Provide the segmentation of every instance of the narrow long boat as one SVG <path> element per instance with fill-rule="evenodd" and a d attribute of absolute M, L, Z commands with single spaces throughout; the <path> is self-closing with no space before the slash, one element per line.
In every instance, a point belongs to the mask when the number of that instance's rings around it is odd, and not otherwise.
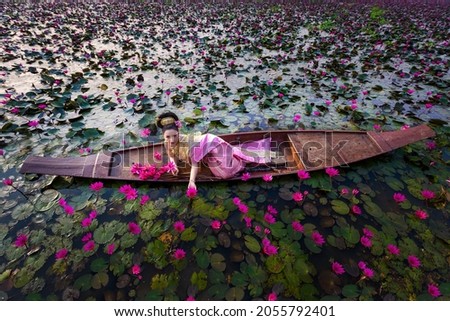
<path fill-rule="evenodd" d="M 435 136 L 434 131 L 424 124 L 403 130 L 385 132 L 365 131 L 296 130 L 242 132 L 220 135 L 224 140 L 237 147 L 245 143 L 267 138 L 271 138 L 271 146 L 270 159 L 267 164 L 261 165 L 249 164 L 247 169 L 251 174 L 252 178 L 262 177 L 268 174 L 274 176 L 294 174 L 299 170 L 312 171 L 320 170 L 329 167 L 343 166 L 377 156 L 418 141 Z M 20 173 L 30 173 L 77 177 L 107 180 L 143 181 L 140 177 L 132 173 L 131 168 L 134 164 L 145 164 L 159 169 L 167 163 L 167 156 L 159 157 L 159 155 L 165 155 L 163 142 L 153 144 L 114 151 L 106 151 L 82 157 L 73 157 L 57 158 L 51 157 L 29 156 L 20 169 Z M 151 178 L 146 181 L 171 182 L 187 182 L 189 178 L 190 168 L 189 164 L 182 164 L 178 166 L 180 171 L 177 177 L 167 172 L 157 178 Z M 213 176 L 207 166 L 201 166 L 197 181 L 204 182 L 222 180 Z M 240 174 L 228 180 L 237 180 L 242 178 Z"/>

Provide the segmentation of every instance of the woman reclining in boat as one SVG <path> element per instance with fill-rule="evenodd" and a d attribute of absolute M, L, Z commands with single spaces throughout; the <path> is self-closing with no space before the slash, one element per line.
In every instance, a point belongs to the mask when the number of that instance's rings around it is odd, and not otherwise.
<path fill-rule="evenodd" d="M 213 175 L 224 179 L 231 178 L 243 170 L 247 164 L 251 163 L 256 164 L 264 164 L 270 157 L 270 138 L 252 142 L 245 143 L 238 146 L 232 145 L 217 136 L 212 134 L 194 135 L 184 135 L 179 133 L 180 123 L 178 116 L 171 112 L 166 112 L 158 116 L 156 122 L 157 126 L 162 129 L 164 141 L 164 145 L 170 161 L 175 164 L 174 169 L 170 172 L 174 175 L 177 175 L 179 171 L 177 165 L 182 161 L 191 165 L 189 183 L 188 188 L 196 188 L 195 180 L 199 171 L 199 162 L 208 166 Z"/>

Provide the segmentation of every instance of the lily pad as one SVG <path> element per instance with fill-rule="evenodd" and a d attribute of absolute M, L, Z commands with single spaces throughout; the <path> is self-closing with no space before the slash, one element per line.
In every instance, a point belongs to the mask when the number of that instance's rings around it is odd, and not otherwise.
<path fill-rule="evenodd" d="M 109 243 L 113 240 L 114 236 L 114 231 L 107 226 L 105 225 L 101 225 L 94 231 L 93 236 L 95 242 L 99 244 L 105 244 Z"/>
<path fill-rule="evenodd" d="M 23 220 L 31 216 L 32 215 L 34 210 L 32 205 L 28 203 L 22 203 L 24 204 L 20 204 L 16 207 L 14 209 L 11 215 L 12 218 L 16 220 Z"/>
<path fill-rule="evenodd" d="M 35 210 L 40 212 L 44 212 L 48 210 L 57 204 L 57 200 L 60 196 L 60 193 L 57 191 L 52 189 L 48 189 L 43 192 L 38 198 L 35 203 Z"/>
<path fill-rule="evenodd" d="M 183 231 L 181 235 L 181 240 L 186 241 L 191 241 L 197 238 L 197 233 L 194 229 L 193 227 L 189 227 Z"/>
<path fill-rule="evenodd" d="M 97 289 L 99 289 L 107 285 L 109 281 L 109 277 L 107 273 L 103 272 L 101 272 L 96 274 L 92 277 L 91 282 L 92 288 Z"/>
<path fill-rule="evenodd" d="M 261 250 L 261 246 L 257 240 L 252 236 L 248 235 L 247 234 L 244 238 L 246 247 L 252 252 L 255 253 L 259 253 Z"/>
<path fill-rule="evenodd" d="M 91 271 L 96 272 L 96 273 L 99 272 L 106 270 L 108 266 L 108 264 L 105 259 L 101 258 L 98 258 L 93 261 L 92 262 L 90 266 Z"/>
<path fill-rule="evenodd" d="M 336 199 L 331 201 L 332 207 L 335 212 L 339 214 L 344 215 L 348 214 L 350 210 L 349 206 L 344 202 L 340 200 L 336 200 Z"/>
<path fill-rule="evenodd" d="M 80 290 L 80 291 L 84 292 L 90 289 L 91 287 L 92 275 L 90 274 L 86 274 L 82 276 L 75 280 L 74 285 L 75 288 Z"/>
<path fill-rule="evenodd" d="M 210 258 L 208 254 L 205 250 L 200 250 L 195 253 L 195 255 L 197 264 L 201 269 L 205 269 L 209 266 L 210 262 Z"/>
<path fill-rule="evenodd" d="M 356 285 L 352 284 L 347 284 L 349 285 L 345 285 L 342 289 L 342 294 L 347 298 L 357 298 L 361 294 L 361 290 Z"/>
<path fill-rule="evenodd" d="M 244 297 L 245 293 L 243 289 L 240 287 L 235 287 L 228 289 L 226 293 L 225 298 L 228 301 L 241 301 Z"/>
<path fill-rule="evenodd" d="M 226 269 L 226 264 L 225 259 L 223 255 L 219 253 L 215 253 L 211 255 L 211 257 L 210 262 L 213 269 L 217 271 L 222 272 Z"/>

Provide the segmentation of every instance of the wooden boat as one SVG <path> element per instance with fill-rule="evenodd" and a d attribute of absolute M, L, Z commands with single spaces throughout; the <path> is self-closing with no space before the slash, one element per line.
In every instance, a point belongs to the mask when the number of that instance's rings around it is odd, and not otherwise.
<path fill-rule="evenodd" d="M 253 178 L 262 177 L 267 174 L 274 176 L 293 174 L 299 170 L 312 171 L 324 169 L 330 167 L 343 166 L 380 155 L 414 142 L 435 136 L 434 131 L 424 124 L 407 129 L 387 132 L 363 131 L 296 130 L 241 132 L 219 136 L 236 147 L 245 142 L 256 141 L 265 138 L 271 137 L 271 154 L 277 156 L 266 165 L 251 165 L 247 168 Z M 166 157 L 154 157 L 155 154 L 165 155 L 163 142 L 114 151 L 107 151 L 82 157 L 71 157 L 61 158 L 29 156 L 20 169 L 20 173 L 30 173 L 68 176 L 106 180 L 142 181 L 139 176 L 131 173 L 131 167 L 134 163 L 154 165 L 159 168 L 168 162 Z M 147 181 L 170 182 L 188 182 L 190 170 L 189 164 L 179 165 L 180 173 L 176 176 L 166 172 L 157 179 L 150 179 Z M 214 177 L 206 166 L 202 166 L 196 180 L 199 182 L 216 181 L 221 179 Z M 241 179 L 241 175 L 229 179 L 236 180 Z"/>

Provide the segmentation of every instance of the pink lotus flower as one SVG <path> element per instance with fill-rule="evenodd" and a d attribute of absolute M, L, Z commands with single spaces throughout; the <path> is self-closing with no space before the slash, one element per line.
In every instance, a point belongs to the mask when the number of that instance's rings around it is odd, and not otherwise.
<path fill-rule="evenodd" d="M 173 254 L 174 259 L 179 260 L 183 259 L 185 257 L 186 253 L 183 249 L 176 249 Z"/>
<path fill-rule="evenodd" d="M 23 234 L 19 234 L 14 242 L 14 246 L 17 247 L 27 247 L 28 237 L 27 235 Z"/>
<path fill-rule="evenodd" d="M 63 206 L 63 208 L 66 214 L 70 216 L 74 214 L 74 208 L 71 206 L 67 204 L 68 205 Z"/>
<path fill-rule="evenodd" d="M 352 194 L 355 196 L 359 194 L 360 191 L 359 190 L 355 188 L 355 189 L 352 190 Z"/>
<path fill-rule="evenodd" d="M 255 233 L 257 233 L 261 232 L 261 227 L 258 225 L 254 227 Z"/>
<path fill-rule="evenodd" d="M 273 179 L 272 175 L 268 174 L 264 174 L 266 175 L 263 175 L 262 179 L 266 182 L 271 182 Z"/>
<path fill-rule="evenodd" d="M 412 94 L 416 91 L 413 89 L 409 89 L 408 88 L 407 93 L 411 95 Z"/>
<path fill-rule="evenodd" d="M 424 210 L 418 209 L 415 212 L 415 216 L 421 220 L 424 220 L 428 218 L 428 214 Z"/>
<path fill-rule="evenodd" d="M 274 224 L 276 221 L 275 217 L 272 215 L 268 213 L 267 212 L 264 216 L 265 223 L 266 221 L 269 224 Z"/>
<path fill-rule="evenodd" d="M 325 103 L 328 107 L 329 106 L 333 103 L 329 100 L 326 100 Z"/>
<path fill-rule="evenodd" d="M 267 298 L 268 301 L 276 301 L 277 299 L 277 294 L 275 292 L 271 292 L 271 294 L 270 292 Z"/>
<path fill-rule="evenodd" d="M 352 213 L 356 215 L 361 215 L 362 211 L 360 207 L 357 205 L 353 205 L 351 208 Z"/>
<path fill-rule="evenodd" d="M 173 223 L 173 226 L 176 231 L 180 233 L 184 231 L 185 230 L 185 226 L 183 222 L 181 221 L 177 221 Z"/>
<path fill-rule="evenodd" d="M 239 197 L 235 197 L 233 198 L 233 202 L 236 206 L 240 206 L 238 205 L 241 204 L 241 201 Z"/>
<path fill-rule="evenodd" d="M 146 204 L 150 199 L 151 198 L 147 195 L 143 195 L 140 200 L 140 205 L 142 206 Z"/>
<path fill-rule="evenodd" d="M 368 237 L 364 236 L 363 235 L 360 239 L 361 244 L 365 247 L 369 247 L 368 248 L 372 247 L 372 243 L 370 239 Z"/>
<path fill-rule="evenodd" d="M 407 259 L 409 264 L 412 268 L 419 268 L 421 265 L 421 261 L 417 257 L 413 255 L 409 255 Z"/>
<path fill-rule="evenodd" d="M 349 190 L 346 188 L 342 188 L 341 192 L 340 193 L 341 195 L 345 195 L 349 193 Z"/>
<path fill-rule="evenodd" d="M 151 130 L 147 128 L 145 128 L 140 131 L 140 135 L 142 138 L 146 138 L 151 134 Z"/>
<path fill-rule="evenodd" d="M 139 275 L 141 273 L 141 269 L 139 265 L 135 264 L 131 267 L 131 271 L 133 275 Z"/>
<path fill-rule="evenodd" d="M 394 193 L 393 196 L 394 201 L 397 203 L 401 203 L 405 201 L 406 201 L 406 196 L 404 194 L 400 193 Z"/>
<path fill-rule="evenodd" d="M 405 130 L 409 129 L 410 127 L 410 126 L 406 124 L 402 126 L 401 126 L 400 130 L 404 131 Z"/>
<path fill-rule="evenodd" d="M 85 228 L 90 226 L 92 222 L 92 219 L 89 217 L 85 218 L 84 218 L 81 223 L 82 227 L 84 227 Z"/>
<path fill-rule="evenodd" d="M 426 109 L 431 109 L 433 106 L 434 105 L 430 103 L 426 103 L 425 106 Z"/>
<path fill-rule="evenodd" d="M 129 200 L 133 200 L 137 198 L 138 196 L 138 191 L 129 185 L 127 184 L 128 185 L 123 185 L 119 188 L 119 192 L 125 195 L 126 199 Z"/>
<path fill-rule="evenodd" d="M 92 233 L 88 232 L 90 233 L 85 234 L 82 238 L 82 242 L 87 242 L 92 239 Z"/>
<path fill-rule="evenodd" d="M 155 151 L 153 155 L 155 160 L 160 161 L 162 160 L 162 156 L 161 153 L 160 153 L 156 151 Z"/>
<path fill-rule="evenodd" d="M 37 107 L 42 110 L 46 108 L 48 106 L 45 104 L 39 104 Z"/>
<path fill-rule="evenodd" d="M 59 250 L 55 253 L 55 256 L 56 260 L 61 260 L 65 258 L 66 258 L 66 257 L 68 253 L 68 249 L 64 248 L 63 248 Z"/>
<path fill-rule="evenodd" d="M 305 180 L 310 178 L 310 174 L 304 170 L 299 170 L 297 173 L 299 179 Z"/>
<path fill-rule="evenodd" d="M 141 233 L 141 229 L 139 225 L 138 224 L 134 222 L 130 222 L 128 225 L 128 231 L 133 234 L 136 235 L 140 234 Z"/>
<path fill-rule="evenodd" d="M 241 202 L 238 206 L 238 210 L 242 213 L 244 214 L 248 213 L 248 206 L 246 204 L 242 203 Z"/>
<path fill-rule="evenodd" d="M 382 129 L 381 125 L 377 124 L 374 124 L 373 127 L 374 130 L 377 131 L 381 131 L 381 127 Z"/>
<path fill-rule="evenodd" d="M 106 248 L 106 252 L 108 255 L 112 255 L 115 251 L 116 247 L 114 243 L 110 243 L 112 244 L 108 244 Z"/>
<path fill-rule="evenodd" d="M 247 229 L 248 227 L 249 229 L 252 225 L 252 218 L 247 216 L 244 216 L 243 219 L 245 221 Z"/>
<path fill-rule="evenodd" d="M 370 239 L 373 238 L 374 235 L 372 231 L 366 228 L 363 228 L 363 234 Z"/>
<path fill-rule="evenodd" d="M 359 262 L 358 263 L 358 267 L 362 270 L 366 268 L 367 268 L 367 266 L 366 262 L 362 261 L 361 261 Z"/>
<path fill-rule="evenodd" d="M 13 184 L 13 180 L 11 179 L 4 179 L 3 182 L 4 185 L 8 186 L 12 186 Z"/>
<path fill-rule="evenodd" d="M 90 183 L 90 188 L 91 190 L 96 192 L 100 191 L 103 187 L 104 186 L 102 182 L 95 182 L 91 184 Z"/>
<path fill-rule="evenodd" d="M 314 231 L 311 236 L 311 237 L 313 241 L 316 245 L 321 246 L 325 243 L 325 239 L 323 237 L 319 232 L 315 231 Z"/>
<path fill-rule="evenodd" d="M 294 201 L 299 202 L 303 200 L 303 194 L 299 192 L 294 192 L 296 193 L 293 193 L 292 197 Z"/>
<path fill-rule="evenodd" d="M 6 152 L 2 149 L 0 149 L 0 156 L 3 156 L 5 153 Z"/>
<path fill-rule="evenodd" d="M 372 269 L 368 268 L 364 268 L 363 270 L 363 274 L 370 279 L 373 278 L 374 274 L 374 271 Z"/>
<path fill-rule="evenodd" d="M 186 299 L 186 301 L 196 301 L 195 297 L 193 296 L 188 296 Z"/>
<path fill-rule="evenodd" d="M 221 222 L 218 220 L 213 220 L 210 225 L 212 226 L 210 227 L 214 230 L 219 230 L 221 227 Z"/>
<path fill-rule="evenodd" d="M 291 224 L 292 228 L 297 232 L 299 232 L 303 233 L 304 231 L 304 226 L 298 221 L 293 221 Z"/>
<path fill-rule="evenodd" d="M 295 114 L 293 118 L 293 121 L 296 123 L 301 120 L 301 115 L 299 114 Z"/>
<path fill-rule="evenodd" d="M 263 251 L 266 255 L 270 256 L 275 255 L 278 253 L 278 248 L 271 244 L 271 242 L 266 238 L 262 240 L 263 247 Z"/>
<path fill-rule="evenodd" d="M 194 198 L 197 194 L 197 189 L 193 187 L 188 187 L 186 191 L 186 196 L 190 199 Z"/>
<path fill-rule="evenodd" d="M 437 146 L 436 142 L 434 141 L 427 141 L 425 144 L 428 150 L 434 150 Z"/>
<path fill-rule="evenodd" d="M 83 251 L 85 252 L 89 252 L 94 250 L 95 248 L 95 242 L 93 240 L 89 240 L 83 247 Z"/>
<path fill-rule="evenodd" d="M 435 198 L 435 193 L 433 191 L 429 190 L 422 190 L 421 193 L 422 197 L 426 200 L 429 200 Z"/>
<path fill-rule="evenodd" d="M 345 273 L 345 270 L 341 264 L 335 261 L 335 262 L 332 263 L 332 269 L 335 274 L 340 275 Z"/>
<path fill-rule="evenodd" d="M 442 294 L 441 293 L 439 289 L 436 285 L 432 284 L 428 284 L 427 290 L 430 295 L 434 298 L 438 297 Z"/>
<path fill-rule="evenodd" d="M 267 210 L 268 213 L 273 215 L 277 215 L 278 214 L 278 210 L 271 205 L 268 205 Z"/>
<path fill-rule="evenodd" d="M 387 246 L 387 250 L 390 251 L 388 252 L 396 256 L 398 256 L 400 253 L 400 249 L 396 246 L 392 244 L 388 244 Z"/>
<path fill-rule="evenodd" d="M 325 171 L 330 178 L 335 176 L 339 175 L 339 170 L 335 168 L 331 167 L 329 167 L 325 169 Z"/>
<path fill-rule="evenodd" d="M 34 128 L 35 128 L 39 125 L 39 121 L 37 120 L 32 120 L 28 122 L 28 126 Z"/>
<path fill-rule="evenodd" d="M 247 172 L 246 172 L 242 174 L 242 178 L 241 176 L 242 181 L 246 181 L 250 179 L 251 178 L 251 174 Z"/>

